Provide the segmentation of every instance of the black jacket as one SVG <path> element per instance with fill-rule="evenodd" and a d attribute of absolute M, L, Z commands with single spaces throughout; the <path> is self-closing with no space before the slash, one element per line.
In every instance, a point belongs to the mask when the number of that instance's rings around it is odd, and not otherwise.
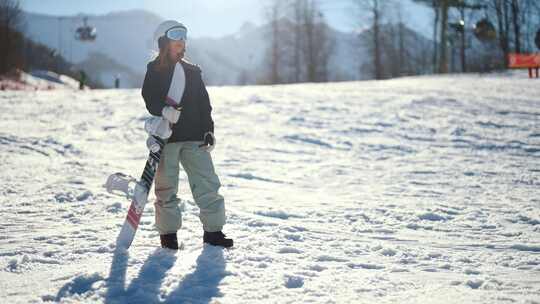
<path fill-rule="evenodd" d="M 181 59 L 181 63 L 185 72 L 186 80 L 185 89 L 181 100 L 182 110 L 179 120 L 173 127 L 173 133 L 167 142 L 192 141 L 202 141 L 205 133 L 214 131 L 214 124 L 211 115 L 212 109 L 207 91 L 201 75 L 201 71 L 199 67 Z M 162 116 L 162 109 L 166 106 L 165 99 L 173 76 L 174 66 L 167 67 L 166 69 L 159 71 L 155 68 L 158 60 L 154 60 L 147 65 L 147 70 L 142 89 L 142 95 L 148 110 L 154 116 Z"/>

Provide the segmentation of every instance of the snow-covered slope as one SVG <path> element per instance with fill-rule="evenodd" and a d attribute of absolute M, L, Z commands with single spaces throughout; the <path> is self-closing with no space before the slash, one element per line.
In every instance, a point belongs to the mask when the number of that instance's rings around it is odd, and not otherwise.
<path fill-rule="evenodd" d="M 108 174 L 119 171 L 139 177 L 147 155 L 143 127 L 146 112 L 138 90 L 19 92 L 0 92 L 0 159 L 2 165 L 0 195 L 0 297 L 6 303 L 53 302 L 170 303 L 533 303 L 540 298 L 540 91 L 537 80 L 529 80 L 523 71 L 517 74 L 422 77 L 381 81 L 258 87 L 210 87 L 218 145 L 213 155 L 227 205 L 228 221 L 225 232 L 235 239 L 235 249 L 227 250 L 203 246 L 197 208 L 193 205 L 185 174 L 181 175 L 180 193 L 186 203 L 183 228 L 179 235 L 186 247 L 176 255 L 158 248 L 159 238 L 153 226 L 154 208 L 148 207 L 130 253 L 116 253 L 114 240 L 124 218 L 129 201 L 107 194 L 102 187 Z"/>
<path fill-rule="evenodd" d="M 53 90 L 64 89 L 73 90 L 79 88 L 79 82 L 76 80 L 66 75 L 61 75 L 50 71 L 36 70 L 29 74 L 22 71 L 18 71 L 18 76 L 0 76 L 0 90 L 28 90 L 32 91 L 37 90 Z"/>

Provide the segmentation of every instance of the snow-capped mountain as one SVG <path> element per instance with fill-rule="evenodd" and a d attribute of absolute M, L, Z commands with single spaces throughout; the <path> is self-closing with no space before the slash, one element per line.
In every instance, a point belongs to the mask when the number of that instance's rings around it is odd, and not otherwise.
<path fill-rule="evenodd" d="M 133 74 L 138 75 L 139 82 L 130 80 L 130 87 L 137 87 L 141 85 L 147 62 L 154 56 L 152 38 L 154 29 L 164 19 L 154 14 L 143 10 L 133 10 L 100 15 L 88 15 L 88 24 L 97 28 L 97 39 L 91 43 L 74 40 L 74 30 L 83 24 L 83 15 L 58 17 L 31 13 L 26 13 L 26 33 L 34 40 L 56 49 L 67 59 L 75 63 L 80 63 L 88 59 L 91 54 L 99 54 L 118 62 L 108 70 L 102 70 L 99 78 L 106 85 L 112 85 L 113 75 L 120 74 L 133 80 Z M 236 84 L 244 71 L 253 75 L 246 83 L 255 83 L 257 75 L 263 73 L 265 53 L 269 42 L 266 34 L 269 30 L 267 25 L 258 26 L 247 22 L 236 33 L 219 38 L 189 38 L 187 56 L 193 62 L 202 66 L 207 83 L 215 85 Z M 331 64 L 336 67 L 334 79 L 342 78 L 353 79 L 359 78 L 358 72 L 357 47 L 354 43 L 356 35 L 330 29 L 335 40 L 335 54 L 330 60 Z"/>
<path fill-rule="evenodd" d="M 84 23 L 82 15 L 61 18 L 31 13 L 26 14 L 26 32 L 31 38 L 52 48 L 58 49 L 65 58 L 75 63 L 83 63 L 81 68 L 90 68 L 93 73 L 97 73 L 102 83 L 112 86 L 115 75 L 119 74 L 128 87 L 140 87 L 146 70 L 146 64 L 155 54 L 155 46 L 153 40 L 153 33 L 158 24 L 164 20 L 160 17 L 143 9 L 110 13 L 105 15 L 87 16 L 89 25 L 96 27 L 98 35 L 93 43 L 76 41 L 73 37 L 75 29 Z M 207 84 L 214 85 L 255 84 L 268 73 L 269 68 L 265 58 L 270 42 L 271 30 L 269 24 L 257 25 L 246 23 L 235 33 L 218 38 L 188 37 L 186 57 L 202 67 Z M 329 60 L 328 81 L 367 79 L 373 74 L 361 68 L 365 63 L 370 64 L 366 45 L 358 42 L 367 40 L 368 30 L 358 33 L 342 32 L 327 26 L 327 36 L 331 37 L 332 51 Z M 407 46 L 408 53 L 426 52 L 426 45 L 430 47 L 429 40 L 408 28 L 407 32 L 411 42 Z M 87 61 L 91 57 L 92 65 Z"/>
<path fill-rule="evenodd" d="M 130 10 L 132 11 L 116 12 L 104 15 L 51 16 L 32 13 L 26 13 L 24 18 L 26 22 L 25 31 L 28 36 L 35 41 L 40 42 L 59 51 L 69 62 L 80 63 L 89 59 L 91 54 L 102 54 L 118 63 L 107 69 L 101 69 L 98 78 L 106 85 L 112 85 L 114 79 L 113 75 L 128 76 L 134 73 L 138 75 L 138 83 L 130 83 L 127 87 L 138 87 L 142 81 L 146 65 L 145 64 L 150 57 L 149 47 L 154 29 L 162 20 L 159 16 L 142 10 Z M 74 39 L 75 32 L 78 27 L 83 25 L 83 17 L 88 17 L 88 24 L 97 28 L 97 39 L 93 42 L 82 42 Z"/>

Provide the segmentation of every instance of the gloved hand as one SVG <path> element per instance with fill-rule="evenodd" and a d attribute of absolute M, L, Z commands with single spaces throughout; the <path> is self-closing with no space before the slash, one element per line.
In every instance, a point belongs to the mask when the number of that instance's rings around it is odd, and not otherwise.
<path fill-rule="evenodd" d="M 157 136 L 163 139 L 167 139 L 168 138 L 172 135 L 172 131 L 170 127 L 170 123 L 165 119 L 161 117 L 153 116 L 152 116 L 145 121 L 145 129 L 149 135 L 152 135 Z"/>
<path fill-rule="evenodd" d="M 164 118 L 172 124 L 176 124 L 179 119 L 181 112 L 181 110 L 178 110 L 170 106 L 165 106 L 162 111 L 162 117 Z"/>
<path fill-rule="evenodd" d="M 215 136 L 214 136 L 213 132 L 206 132 L 204 136 L 204 142 L 203 144 L 199 146 L 209 152 L 210 152 L 214 149 L 216 142 Z"/>

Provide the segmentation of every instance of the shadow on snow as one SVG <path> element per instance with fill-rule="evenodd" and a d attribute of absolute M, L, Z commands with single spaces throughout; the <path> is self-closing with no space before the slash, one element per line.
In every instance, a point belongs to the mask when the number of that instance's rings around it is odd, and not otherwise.
<path fill-rule="evenodd" d="M 98 274 L 77 277 L 62 287 L 54 300 L 58 302 L 63 298 L 76 294 L 82 294 L 92 289 L 92 285 L 96 282 L 104 280 L 106 285 L 105 303 L 113 304 L 120 303 L 209 303 L 212 298 L 221 296 L 218 286 L 220 282 L 227 274 L 225 270 L 225 262 L 222 248 L 205 245 L 196 261 L 196 267 L 194 271 L 184 277 L 176 288 L 167 295 L 159 291 L 167 272 L 174 266 L 177 258 L 175 253 L 159 248 L 154 251 L 143 264 L 137 277 L 130 282 L 129 286 L 125 287 L 129 253 L 116 250 L 114 254 L 108 279 L 104 279 Z M 177 254 L 181 254 L 180 250 Z"/>

